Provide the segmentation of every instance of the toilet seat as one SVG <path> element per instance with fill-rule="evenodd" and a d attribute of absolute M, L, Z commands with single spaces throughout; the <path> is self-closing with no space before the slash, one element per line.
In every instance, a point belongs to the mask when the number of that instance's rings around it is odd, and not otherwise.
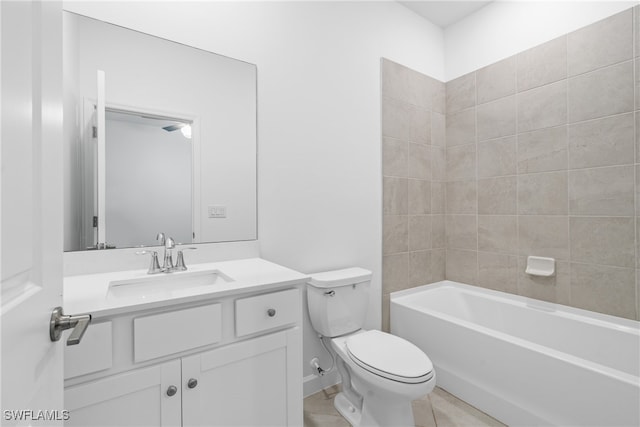
<path fill-rule="evenodd" d="M 433 376 L 433 366 L 427 355 L 415 345 L 404 339 L 390 334 L 375 330 L 371 330 L 350 336 L 345 343 L 348 354 L 352 361 L 362 368 L 370 372 L 393 381 L 411 384 L 422 383 L 430 380 Z"/>

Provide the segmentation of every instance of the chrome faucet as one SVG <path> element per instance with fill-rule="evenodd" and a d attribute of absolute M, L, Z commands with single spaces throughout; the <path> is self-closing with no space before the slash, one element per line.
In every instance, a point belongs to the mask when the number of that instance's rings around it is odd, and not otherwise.
<path fill-rule="evenodd" d="M 198 248 L 192 247 L 186 248 L 178 251 L 176 264 L 173 263 L 172 251 L 176 246 L 174 239 L 170 237 L 166 237 L 165 233 L 158 233 L 156 238 L 164 247 L 163 264 L 161 268 L 158 261 L 158 253 L 155 251 L 150 251 L 144 250 L 136 252 L 137 255 L 151 254 L 151 262 L 147 274 L 170 273 L 174 271 L 183 271 L 187 270 L 184 260 L 183 251 L 186 250 L 195 250 Z"/>
<path fill-rule="evenodd" d="M 165 238 L 164 245 L 165 250 L 164 253 L 164 259 L 163 263 L 162 270 L 166 273 L 172 272 L 174 268 L 172 256 L 172 251 L 175 247 L 175 242 L 172 237 Z"/>

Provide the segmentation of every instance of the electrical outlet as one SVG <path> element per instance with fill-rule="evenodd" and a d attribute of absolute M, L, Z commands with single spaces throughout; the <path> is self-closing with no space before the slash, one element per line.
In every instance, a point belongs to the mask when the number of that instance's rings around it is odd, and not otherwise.
<path fill-rule="evenodd" d="M 211 205 L 209 206 L 208 207 L 208 217 L 211 218 L 226 218 L 226 206 L 216 205 Z"/>

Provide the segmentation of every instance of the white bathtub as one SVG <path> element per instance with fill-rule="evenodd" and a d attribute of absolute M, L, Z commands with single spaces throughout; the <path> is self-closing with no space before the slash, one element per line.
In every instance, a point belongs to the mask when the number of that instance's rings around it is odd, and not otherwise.
<path fill-rule="evenodd" d="M 556 425 L 561 426 L 640 426 L 640 323 L 629 320 L 448 281 L 433 284 L 391 294 L 391 331 L 417 345 L 427 353 L 435 366 L 439 386 L 510 426 Z"/>

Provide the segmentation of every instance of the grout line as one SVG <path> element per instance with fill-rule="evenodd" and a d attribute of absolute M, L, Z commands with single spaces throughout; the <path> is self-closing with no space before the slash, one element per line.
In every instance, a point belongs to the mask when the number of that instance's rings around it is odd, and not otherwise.
<path fill-rule="evenodd" d="M 522 295 L 520 288 L 520 273 L 519 269 L 520 265 L 520 216 L 518 215 L 519 211 L 519 191 L 518 176 L 520 175 L 519 166 L 519 147 L 520 133 L 518 132 L 519 126 L 519 107 L 518 109 L 520 93 L 518 90 L 518 61 L 519 55 L 516 55 L 515 80 L 516 101 L 515 126 L 516 130 L 515 141 L 516 146 L 515 149 L 515 165 L 516 175 L 515 182 L 516 180 L 515 199 L 516 234 L 516 246 L 515 250 L 516 264 L 515 271 L 516 269 L 515 288 L 517 294 Z"/>
<path fill-rule="evenodd" d="M 572 304 L 571 285 L 571 279 L 572 273 L 571 262 L 572 258 L 571 253 L 571 218 L 570 203 L 571 197 L 569 193 L 569 177 L 570 163 L 569 130 L 569 49 L 569 36 L 565 37 L 566 49 L 567 54 L 565 58 L 567 77 L 565 80 L 566 89 L 565 93 L 566 93 L 565 115 L 566 119 L 565 139 L 567 158 L 567 243 L 567 250 L 568 262 L 567 266 L 568 272 L 568 287 L 567 285 L 568 300 L 570 305 Z M 557 300 L 558 294 L 557 279 L 554 284 L 556 290 L 554 299 Z"/>
<path fill-rule="evenodd" d="M 640 6 L 635 6 L 632 10 L 632 38 L 633 78 L 634 102 L 635 110 L 633 118 L 634 128 L 634 158 L 633 160 L 636 165 L 634 168 L 634 213 L 636 217 L 634 219 L 634 240 L 635 262 L 634 280 L 636 300 L 636 320 L 640 319 L 640 290 L 638 278 L 638 251 L 638 227 L 637 212 L 639 200 L 637 200 L 638 190 L 637 182 L 638 178 L 638 168 L 637 164 L 638 152 L 637 141 L 639 129 L 638 128 L 638 121 L 635 116 L 639 114 L 637 110 L 640 105 L 640 99 L 638 99 L 638 74 L 640 71 L 637 66 L 638 60 L 635 55 L 638 48 L 636 34 L 639 30 L 640 22 L 637 21 L 640 16 Z"/>
<path fill-rule="evenodd" d="M 478 285 L 480 280 L 479 249 L 479 220 L 478 216 L 479 208 L 479 188 L 478 184 L 479 180 L 478 147 L 478 88 L 477 69 L 474 73 L 474 79 L 475 99 L 474 106 L 475 136 L 474 140 L 475 144 L 475 183 L 476 193 L 475 216 L 475 224 L 476 252 L 475 256 L 476 258 L 476 273 L 475 284 Z"/>

